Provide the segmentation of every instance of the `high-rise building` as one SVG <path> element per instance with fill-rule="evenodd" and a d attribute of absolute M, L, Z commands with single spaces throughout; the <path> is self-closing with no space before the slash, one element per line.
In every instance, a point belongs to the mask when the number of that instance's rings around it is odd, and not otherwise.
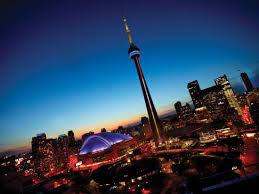
<path fill-rule="evenodd" d="M 141 123 L 142 125 L 146 125 L 150 123 L 149 122 L 148 118 L 144 116 L 145 117 L 141 117 Z"/>
<path fill-rule="evenodd" d="M 181 119 L 182 115 L 181 116 L 181 111 L 182 105 L 180 101 L 177 101 L 174 105 L 176 113 L 178 118 Z"/>
<path fill-rule="evenodd" d="M 65 168 L 68 162 L 69 152 L 69 139 L 67 135 L 66 134 L 62 134 L 58 136 L 57 144 L 58 146 L 57 159 L 58 157 L 58 164 L 61 169 Z"/>
<path fill-rule="evenodd" d="M 229 109 L 229 104 L 227 99 L 221 86 L 220 85 L 216 85 L 202 90 L 203 101 L 204 105 L 208 110 L 210 114 L 212 119 L 215 120 L 220 119 L 224 119 L 225 116 Z"/>
<path fill-rule="evenodd" d="M 75 142 L 74 132 L 71 130 L 69 131 L 68 132 L 68 141 L 71 142 Z"/>
<path fill-rule="evenodd" d="M 241 76 L 241 78 L 243 82 L 247 92 L 249 92 L 253 90 L 253 86 L 247 74 L 247 73 L 244 72 L 240 74 Z"/>
<path fill-rule="evenodd" d="M 190 118 L 193 114 L 193 112 L 189 103 L 186 103 L 185 105 L 181 107 L 181 114 L 183 118 L 184 120 L 185 118 L 185 120 Z"/>
<path fill-rule="evenodd" d="M 193 112 L 190 105 L 188 104 L 190 103 L 186 103 L 186 104 L 182 106 L 181 102 L 179 101 L 178 101 L 174 104 L 178 119 L 182 120 L 183 119 L 185 120 L 190 118 L 193 114 Z"/>
<path fill-rule="evenodd" d="M 161 124 L 156 110 L 154 105 L 145 79 L 141 68 L 139 60 L 140 54 L 140 50 L 133 42 L 133 40 L 131 36 L 130 30 L 125 17 L 123 17 L 124 27 L 125 25 L 125 30 L 127 34 L 128 40 L 130 47 L 128 51 L 129 56 L 134 62 L 136 66 L 137 71 L 143 94 L 147 110 L 150 124 L 153 132 L 155 141 L 158 144 L 161 140 L 162 142 L 161 133 Z"/>
<path fill-rule="evenodd" d="M 39 154 L 39 151 L 40 147 L 44 145 L 46 140 L 46 134 L 44 133 L 39 133 L 41 134 L 37 134 L 36 137 L 32 137 L 32 143 L 31 141 L 32 147 L 32 154 L 35 159 Z"/>
<path fill-rule="evenodd" d="M 102 132 L 100 133 L 107 132 L 106 128 L 102 128 L 101 131 Z"/>
<path fill-rule="evenodd" d="M 196 107 L 194 108 L 199 108 L 203 106 L 202 100 L 202 96 L 201 91 L 199 84 L 197 80 L 191 82 L 189 82 L 187 86 L 188 89 L 194 105 Z"/>
<path fill-rule="evenodd" d="M 221 76 L 214 80 L 216 85 L 220 85 L 222 88 L 227 99 L 230 106 L 231 107 L 235 109 L 240 116 L 242 114 L 241 109 L 239 105 L 236 97 L 233 91 L 229 81 L 228 80 L 226 75 L 222 75 L 224 76 Z"/>
<path fill-rule="evenodd" d="M 32 151 L 34 167 L 36 174 L 40 177 L 45 176 L 47 172 L 48 173 L 57 169 L 58 160 L 57 155 L 57 140 L 55 139 L 46 139 L 46 135 L 47 134 L 43 133 L 42 134 L 38 134 L 37 136 L 32 138 Z"/>
<path fill-rule="evenodd" d="M 250 111 L 250 113 L 252 117 L 253 120 L 257 126 L 258 128 L 259 126 L 259 89 L 255 89 L 252 91 L 247 93 L 246 97 L 247 99 Z"/>
<path fill-rule="evenodd" d="M 255 101 L 250 102 L 250 111 L 252 118 L 259 129 L 259 99 L 258 99 Z"/>
<path fill-rule="evenodd" d="M 77 153 L 77 152 L 79 148 L 78 142 L 75 140 L 74 132 L 71 130 L 69 131 L 68 132 L 68 147 L 69 155 Z"/>
<path fill-rule="evenodd" d="M 152 131 L 148 118 L 146 117 L 141 117 L 141 123 L 143 131 L 143 132 L 145 139 L 151 139 L 153 134 L 152 135 Z"/>

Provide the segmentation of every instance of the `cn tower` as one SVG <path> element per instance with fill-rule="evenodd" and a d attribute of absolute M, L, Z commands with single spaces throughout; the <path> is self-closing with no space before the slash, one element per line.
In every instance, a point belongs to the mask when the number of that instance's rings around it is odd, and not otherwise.
<path fill-rule="evenodd" d="M 129 45 L 130 46 L 128 52 L 129 56 L 134 62 L 135 63 L 141 86 L 148 114 L 149 120 L 154 137 L 156 144 L 157 144 L 162 141 L 161 136 L 161 124 L 156 110 L 154 105 L 145 79 L 143 74 L 139 60 L 140 54 L 140 49 L 134 44 L 127 21 L 125 17 L 123 17 L 123 20 L 128 39 Z"/>

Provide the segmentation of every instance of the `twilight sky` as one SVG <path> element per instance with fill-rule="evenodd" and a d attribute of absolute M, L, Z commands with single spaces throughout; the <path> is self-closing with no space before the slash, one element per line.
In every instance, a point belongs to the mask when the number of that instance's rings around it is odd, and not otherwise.
<path fill-rule="evenodd" d="M 211 86 L 215 78 L 226 73 L 232 85 L 236 87 L 240 85 L 239 70 L 247 72 L 251 78 L 254 85 L 259 86 L 258 74 L 259 58 L 259 4 L 257 0 L 167 0 L 150 0 L 146 1 L 136 0 L 120 0 L 42 1 L 10 1 L 0 4 L 0 146 L 0 151 L 16 148 L 22 148 L 30 144 L 31 137 L 41 132 L 53 137 L 72 129 L 78 135 L 91 130 L 98 131 L 103 127 L 110 129 L 139 119 L 139 117 L 146 114 L 146 110 L 134 64 L 127 56 L 128 45 L 122 22 L 122 7 L 125 11 L 135 43 L 140 47 L 142 55 L 140 61 L 154 102 L 159 112 L 172 110 L 174 101 L 181 100 L 186 103 L 190 98 L 186 86 L 188 82 L 198 79 L 202 89 Z"/>

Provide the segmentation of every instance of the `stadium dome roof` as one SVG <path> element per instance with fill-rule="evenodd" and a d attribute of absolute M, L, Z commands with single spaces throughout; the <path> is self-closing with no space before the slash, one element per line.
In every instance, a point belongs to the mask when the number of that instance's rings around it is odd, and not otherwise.
<path fill-rule="evenodd" d="M 91 134 L 89 135 L 84 139 L 82 147 L 81 146 L 79 154 L 81 155 L 85 154 L 92 153 L 110 148 L 112 145 L 120 142 L 126 140 L 132 139 L 133 138 L 129 135 L 127 135 L 118 133 L 102 132 L 104 133 Z"/>

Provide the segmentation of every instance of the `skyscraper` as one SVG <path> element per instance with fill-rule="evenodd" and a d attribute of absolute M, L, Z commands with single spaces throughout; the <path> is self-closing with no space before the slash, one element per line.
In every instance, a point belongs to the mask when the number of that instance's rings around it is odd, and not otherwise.
<path fill-rule="evenodd" d="M 190 118 L 193 114 L 193 112 L 189 104 L 187 102 L 186 104 L 182 106 L 181 102 L 179 101 L 178 101 L 174 104 L 177 115 L 180 120 L 183 119 L 185 120 Z"/>
<path fill-rule="evenodd" d="M 57 143 L 57 148 L 58 152 L 56 153 L 56 157 L 57 157 L 59 162 L 58 163 L 58 164 L 61 169 L 65 168 L 68 162 L 69 152 L 69 139 L 67 135 L 66 134 L 62 134 L 58 136 Z"/>
<path fill-rule="evenodd" d="M 256 89 L 252 91 L 247 94 L 246 96 L 248 103 L 250 111 L 252 118 L 257 126 L 259 127 L 259 89 Z"/>
<path fill-rule="evenodd" d="M 68 143 L 70 147 L 75 146 L 76 142 L 75 140 L 74 133 L 71 129 L 69 132 L 68 130 Z"/>
<path fill-rule="evenodd" d="M 259 127 L 259 99 L 256 100 L 258 101 L 254 101 L 250 103 L 250 112 L 253 119 L 256 125 Z"/>
<path fill-rule="evenodd" d="M 148 125 L 149 123 L 149 121 L 147 117 L 143 116 L 142 118 L 141 116 L 141 124 L 144 125 Z"/>
<path fill-rule="evenodd" d="M 106 128 L 102 128 L 101 131 L 102 132 L 100 133 L 107 132 Z"/>
<path fill-rule="evenodd" d="M 181 113 L 182 105 L 180 101 L 177 101 L 174 105 L 176 113 L 177 113 L 177 116 L 180 120 L 181 118 Z"/>
<path fill-rule="evenodd" d="M 247 74 L 247 73 L 244 72 L 240 74 L 245 87 L 247 92 L 249 92 L 253 90 L 253 86 Z"/>
<path fill-rule="evenodd" d="M 47 140 L 45 132 L 41 134 L 37 134 L 37 136 L 32 138 L 32 151 L 33 159 L 34 169 L 37 175 L 37 176 L 42 177 L 47 173 L 57 168 L 58 161 L 57 156 L 57 140 L 55 139 L 48 139 Z"/>
<path fill-rule="evenodd" d="M 40 133 L 39 135 L 38 133 L 36 137 L 32 137 L 32 143 L 31 141 L 32 149 L 32 154 L 34 158 L 38 157 L 39 153 L 39 149 L 41 145 L 42 147 L 45 143 L 46 139 L 46 134 L 44 133 Z"/>
<path fill-rule="evenodd" d="M 161 124 L 156 110 L 152 99 L 146 82 L 141 68 L 139 60 L 140 54 L 140 49 L 136 46 L 134 45 L 133 40 L 131 36 L 130 30 L 125 17 L 123 17 L 124 27 L 125 25 L 125 30 L 127 34 L 128 40 L 130 47 L 128 51 L 129 56 L 134 62 L 135 63 L 139 78 L 140 83 L 144 98 L 148 114 L 149 120 L 154 136 L 156 143 L 159 143 L 161 140 Z"/>
<path fill-rule="evenodd" d="M 153 136 L 149 121 L 147 117 L 141 117 L 141 122 L 142 126 L 145 139 L 152 139 L 152 134 Z"/>
<path fill-rule="evenodd" d="M 199 84 L 197 80 L 194 81 L 190 82 L 189 82 L 187 86 L 188 89 L 194 105 L 196 107 L 194 108 L 199 108 L 203 106 L 202 99 L 201 90 Z"/>
<path fill-rule="evenodd" d="M 224 119 L 226 115 L 230 108 L 229 103 L 225 94 L 221 86 L 219 85 L 215 85 L 202 90 L 201 89 L 203 99 L 203 103 L 209 112 L 211 116 L 212 120 L 223 119 Z"/>
<path fill-rule="evenodd" d="M 243 114 L 241 113 L 241 109 L 239 105 L 236 97 L 233 91 L 229 81 L 228 80 L 226 75 L 222 75 L 224 76 L 221 76 L 214 80 L 216 85 L 220 85 L 222 88 L 227 99 L 231 108 L 232 106 L 238 113 L 239 115 Z"/>
<path fill-rule="evenodd" d="M 184 120 L 189 119 L 193 114 L 193 112 L 189 104 L 187 102 L 185 105 L 181 107 L 181 114 Z"/>

